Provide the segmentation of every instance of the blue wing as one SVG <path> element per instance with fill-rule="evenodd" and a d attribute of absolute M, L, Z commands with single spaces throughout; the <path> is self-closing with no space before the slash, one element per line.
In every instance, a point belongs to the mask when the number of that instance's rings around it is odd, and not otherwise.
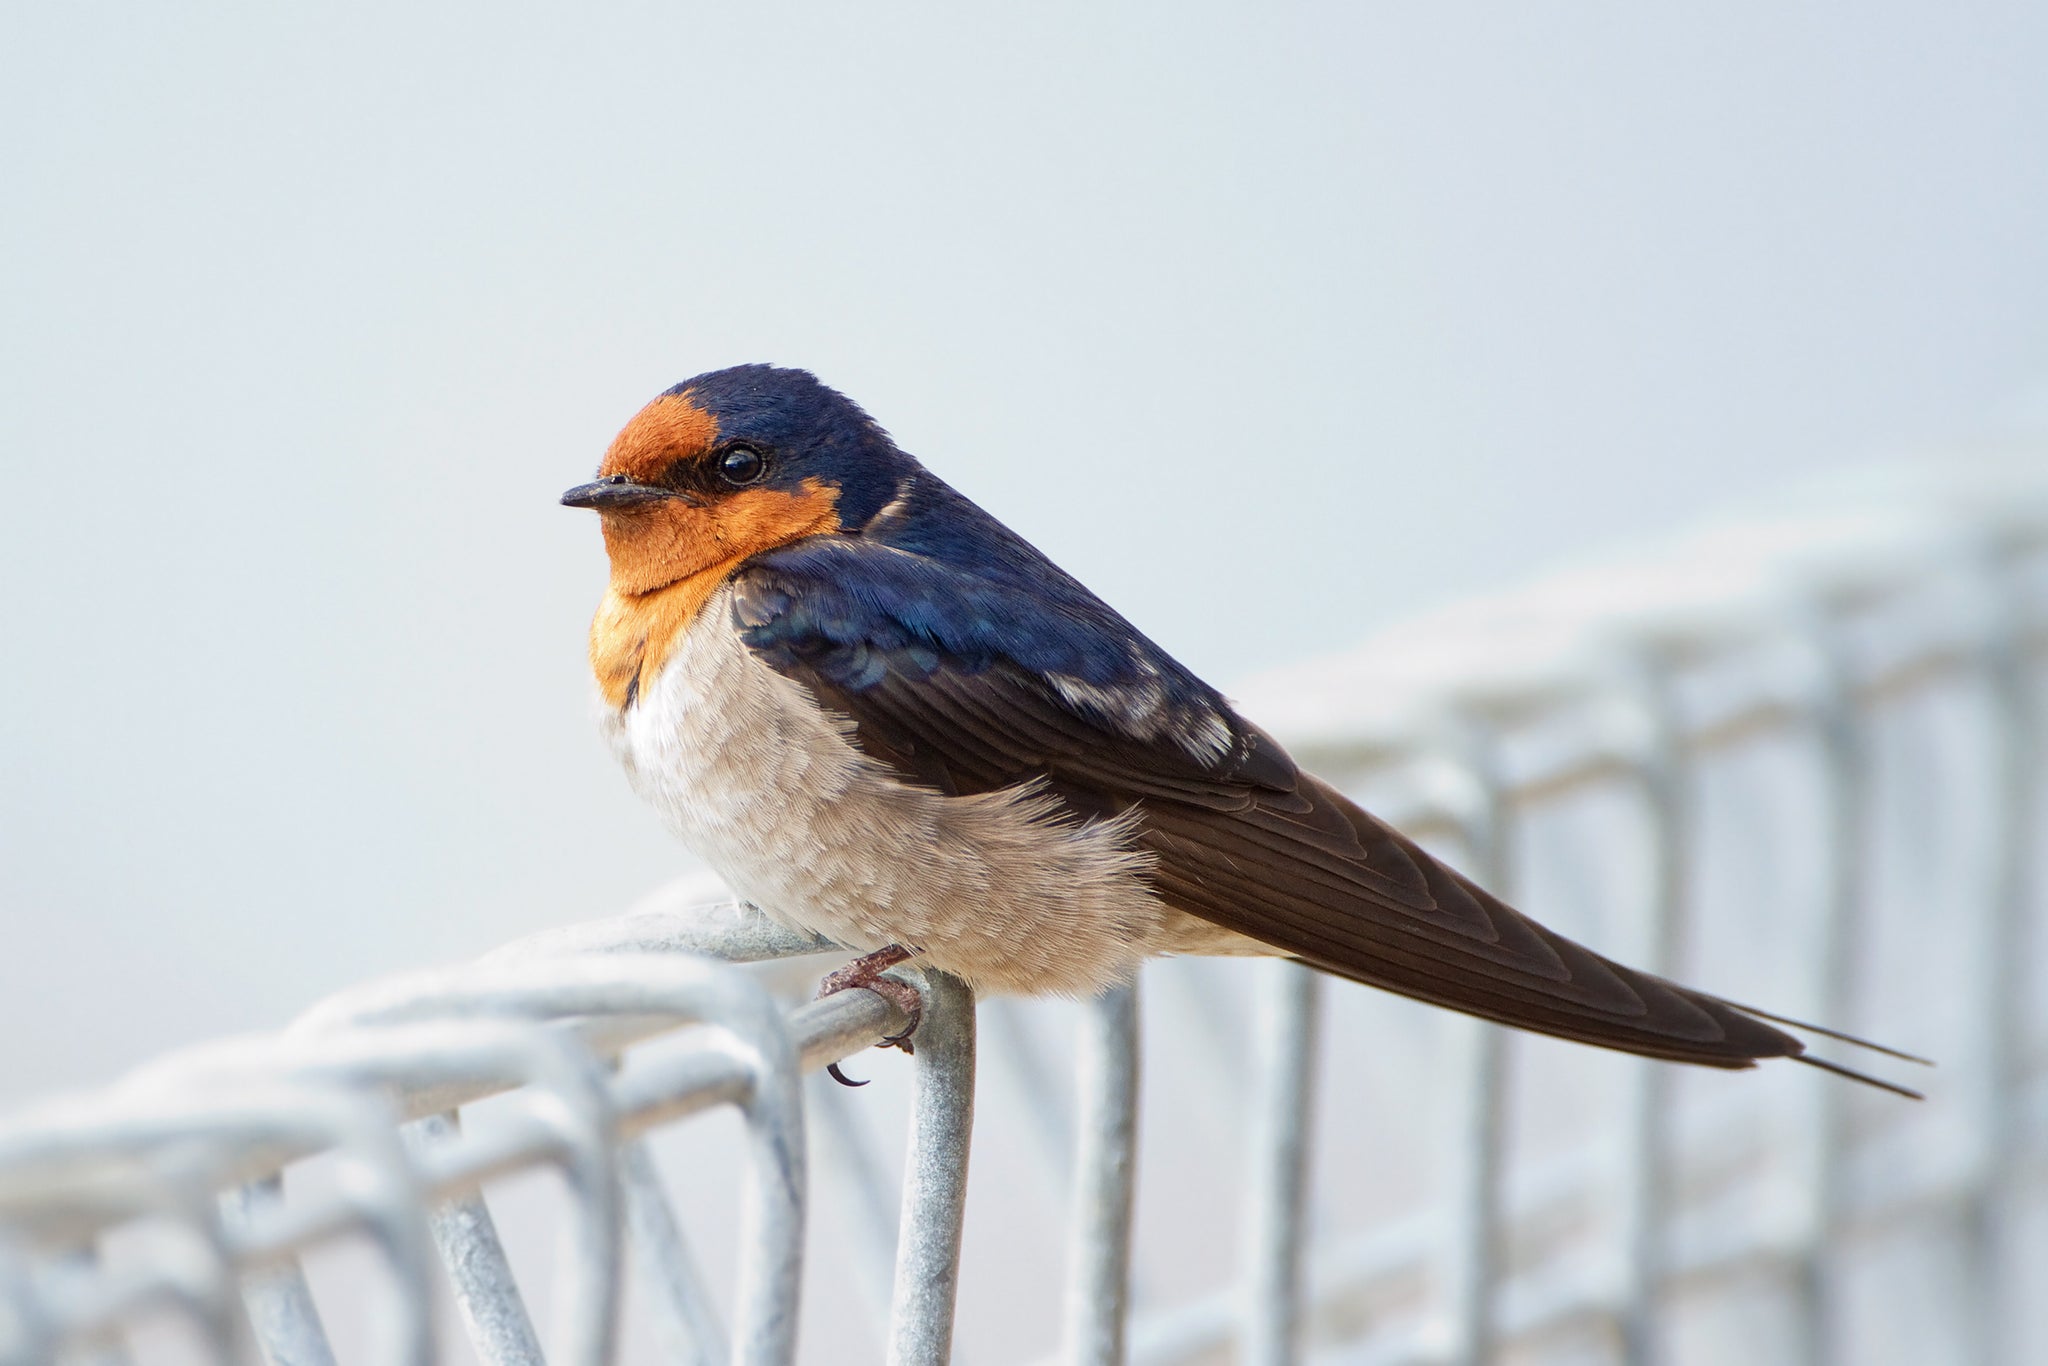
<path fill-rule="evenodd" d="M 735 577 L 734 614 L 743 639 L 766 663 L 811 685 L 855 718 L 864 746 L 894 755 L 940 719 L 907 715 L 888 725 L 891 712 L 943 706 L 947 697 L 988 717 L 1009 717 L 1037 733 L 1037 748 L 1079 753 L 1111 748 L 1166 777 L 1266 781 L 1292 787 L 1295 770 L 1274 742 L 1235 716 L 1223 698 L 1076 583 L 1046 564 L 1037 574 L 988 572 L 859 538 L 813 537 L 750 562 Z M 950 791 L 983 790 L 1035 775 L 1017 766 L 1030 755 L 1012 754 L 1005 764 L 978 770 L 979 782 L 937 772 L 941 751 L 929 742 L 912 746 L 923 761 L 913 775 Z"/>
<path fill-rule="evenodd" d="M 1265 942 L 1335 974 L 1521 1027 L 1655 1056 L 1728 1067 L 1801 1051 L 1799 1042 L 1719 1000 L 1622 967 L 1520 915 L 1312 776 L 1300 772 L 1276 742 L 1232 713 L 1225 701 L 1030 548 L 1004 541 L 994 556 L 939 556 L 859 537 L 819 536 L 757 558 L 734 575 L 734 624 L 758 656 L 852 720 L 860 748 L 907 779 L 956 795 L 1036 781 L 1081 819 L 1135 812 L 1134 842 L 1153 857 L 1151 881 L 1166 904 Z"/>

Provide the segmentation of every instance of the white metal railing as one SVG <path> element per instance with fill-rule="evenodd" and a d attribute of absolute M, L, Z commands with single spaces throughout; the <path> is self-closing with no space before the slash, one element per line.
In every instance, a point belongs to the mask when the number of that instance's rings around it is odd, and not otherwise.
<path fill-rule="evenodd" d="M 1463 607 L 1255 686 L 1244 705 L 1315 766 L 1543 917 L 1632 962 L 1945 1055 L 1923 1107 L 1793 1068 L 1722 1078 L 1544 1043 L 1321 979 L 1289 963 L 1156 964 L 1136 986 L 1072 1008 L 985 1002 L 934 975 L 913 1062 L 902 1170 L 872 1127 L 887 1098 L 803 1081 L 901 1024 L 866 991 L 796 1005 L 829 946 L 677 891 L 642 911 L 538 935 L 464 967 L 387 979 L 322 1003 L 284 1032 L 176 1053 L 103 1090 L 56 1100 L 0 1125 L 0 1362 L 149 1360 L 168 1350 L 324 1366 L 345 1337 L 365 1359 L 426 1362 L 460 1346 L 489 1362 L 547 1361 L 794 1362 L 829 1360 L 951 1361 L 957 1296 L 979 1264 L 1004 1288 L 961 1318 L 962 1348 L 978 1360 L 1476 1362 L 1549 1345 L 1595 1361 L 1727 1360 L 1700 1342 L 1733 1342 L 1757 1361 L 2034 1361 L 2046 1327 L 2024 1289 L 2024 1233 L 2043 1156 L 2036 986 L 2040 656 L 2048 633 L 2048 463 L 2016 458 L 1842 485 L 1801 505 Z M 551 1307 L 522 1294 L 518 1230 L 501 1237 L 505 1182 L 533 1169 L 558 1173 Z M 686 1192 L 649 1143 L 726 1109 L 742 1122 Z M 1944 1269 L 1908 1295 L 1870 1297 L 1870 1247 L 1910 1260 L 1931 1245 Z M 975 1222 L 962 1257 L 979 1018 L 988 1070 Z M 843 1207 L 843 1247 L 806 1277 L 813 1185 Z M 338 1244 L 368 1245 L 375 1257 L 322 1289 L 306 1268 Z M 734 1208 L 733 1264 L 702 1262 L 684 1230 L 718 1233 Z M 819 1286 L 875 1316 L 820 1319 Z M 1745 889 L 1715 882 L 1775 852 L 1779 862 Z M 642 1273 L 626 1312 L 627 1250 Z"/>

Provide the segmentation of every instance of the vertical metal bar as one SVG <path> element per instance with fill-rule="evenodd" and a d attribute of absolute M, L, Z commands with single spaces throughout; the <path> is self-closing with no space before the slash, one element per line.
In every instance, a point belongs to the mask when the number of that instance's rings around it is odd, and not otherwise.
<path fill-rule="evenodd" d="M 1303 1335 L 1305 1222 L 1319 1038 L 1320 975 L 1298 962 L 1259 963 L 1254 1034 L 1256 1092 L 1251 1098 L 1250 1166 L 1246 1215 L 1245 1305 L 1239 1361 L 1245 1366 L 1290 1366 L 1300 1359 Z"/>
<path fill-rule="evenodd" d="M 711 1300 L 679 1226 L 645 1140 L 636 1138 L 622 1147 L 620 1177 L 641 1280 L 648 1290 L 654 1328 L 662 1360 L 677 1366 L 712 1366 L 727 1359 L 730 1347 L 718 1310 Z"/>
<path fill-rule="evenodd" d="M 1068 1366 L 1121 1366 L 1125 1359 L 1129 1303 L 1140 1064 L 1138 988 L 1135 982 L 1111 989 L 1083 1006 L 1078 1057 L 1077 1151 L 1066 1292 Z"/>
<path fill-rule="evenodd" d="M 1656 1317 L 1666 1254 L 1666 1202 L 1671 1134 L 1671 1068 L 1656 1061 L 1631 1062 L 1624 1101 L 1626 1130 L 1619 1191 L 1620 1303 L 1617 1322 L 1621 1358 L 1629 1366 L 1650 1366 L 1656 1359 Z M 1646 660 L 1633 681 L 1634 711 L 1644 733 L 1637 740 L 1637 780 L 1647 828 L 1649 863 L 1643 937 L 1634 958 L 1647 971 L 1662 976 L 1671 972 L 1685 913 L 1689 864 L 1690 812 L 1676 706 L 1663 667 Z"/>
<path fill-rule="evenodd" d="M 241 1288 L 255 1336 L 272 1366 L 335 1366 L 335 1359 L 300 1261 L 296 1257 L 279 1266 L 244 1275 Z M 246 1228 L 251 1217 L 284 1199 L 281 1175 L 236 1188 L 222 1196 L 223 1216 L 230 1226 Z"/>
<path fill-rule="evenodd" d="M 455 1304 L 478 1354 L 487 1366 L 544 1366 L 544 1355 L 490 1214 L 479 1192 L 437 1204 L 429 1213 L 429 1228 L 449 1276 Z M 452 1113 L 422 1117 L 404 1131 L 407 1145 L 417 1153 L 459 1136 L 459 1122 Z"/>
<path fill-rule="evenodd" d="M 924 1017 L 916 1037 L 917 1063 L 909 1152 L 904 1185 L 888 1366 L 947 1366 L 950 1359 L 973 1114 L 975 1058 L 974 994 L 963 982 L 946 974 L 927 971 Z"/>
<path fill-rule="evenodd" d="M 788 1366 L 795 1361 L 808 1205 L 809 1166 L 798 1058 L 783 1019 L 763 996 L 761 1027 L 734 1039 L 751 1064 L 752 1090 L 744 1106 L 749 1135 L 751 1163 L 739 1230 L 739 1271 L 735 1302 L 732 1360 L 736 1366 Z"/>
<path fill-rule="evenodd" d="M 1495 1333 L 1494 1299 L 1499 1275 L 1497 1248 L 1501 1223 L 1500 1180 L 1505 1147 L 1505 1035 L 1499 1026 L 1481 1020 L 1461 1019 L 1449 1023 L 1454 1032 L 1450 1072 L 1460 1080 L 1459 1102 L 1452 1138 L 1463 1150 L 1450 1204 L 1450 1237 L 1445 1270 L 1449 1336 L 1448 1359 L 1462 1366 L 1483 1366 L 1492 1359 Z"/>
<path fill-rule="evenodd" d="M 1850 662 L 1834 622 L 1817 610 L 1803 622 L 1817 677 L 1812 719 L 1824 786 L 1823 878 L 1818 920 L 1811 945 L 1816 1019 L 1846 1028 L 1855 960 L 1855 932 L 1864 905 L 1868 810 L 1866 746 L 1851 687 Z M 1830 1366 L 1840 1360 L 1840 1275 L 1837 1256 L 1845 1197 L 1848 1088 L 1821 1077 L 1813 1087 L 1801 1161 L 1805 1199 L 1803 1245 L 1795 1279 L 1799 1360 L 1811 1366 Z"/>
<path fill-rule="evenodd" d="M 2021 1206 L 2020 1180 L 2025 1142 L 2025 1000 L 2034 831 L 2040 797 L 2040 737 L 2023 630 L 2021 601 L 2004 565 L 1993 556 L 1981 569 L 1981 582 L 1990 598 L 1983 663 L 1987 692 L 1987 735 L 1993 802 L 1988 881 L 1981 910 L 1977 965 L 1978 1035 L 1969 1051 L 1978 1059 L 1973 1100 L 1979 1134 L 1978 1184 L 1966 1216 L 1967 1246 L 1963 1279 L 1974 1359 L 1995 1366 L 2022 1360 L 2010 1319 L 2020 1288 L 2013 1273 L 2022 1262 L 2017 1247 L 2016 1215 Z"/>
<path fill-rule="evenodd" d="M 1449 1232 L 1442 1270 L 1448 1314 L 1448 1360 L 1462 1366 L 1483 1366 L 1492 1359 L 1496 1332 L 1506 1128 L 1506 1031 L 1489 1021 L 1452 1019 L 1449 1074 L 1460 1080 L 1449 1138 L 1462 1149 L 1450 1201 Z M 1467 799 L 1461 833 L 1477 880 L 1498 896 L 1512 898 L 1506 807 L 1500 784 L 1492 736 L 1475 723 L 1467 728 L 1462 778 L 1478 787 Z"/>

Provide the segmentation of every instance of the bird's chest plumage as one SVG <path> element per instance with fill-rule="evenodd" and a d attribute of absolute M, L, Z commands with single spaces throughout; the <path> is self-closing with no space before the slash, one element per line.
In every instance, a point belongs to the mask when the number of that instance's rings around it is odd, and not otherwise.
<path fill-rule="evenodd" d="M 1022 787 L 960 798 L 910 786 L 855 748 L 847 721 L 825 711 L 808 691 L 756 659 L 732 625 L 728 590 L 719 590 L 680 633 L 660 667 L 625 708 L 604 704 L 602 726 L 637 791 L 659 809 L 674 832 L 745 897 L 776 918 L 863 951 L 897 942 L 987 991 L 1086 994 L 1127 976 L 1144 956 L 1174 948 L 1185 919 L 1157 902 L 1123 823 L 1076 824 L 1048 797 Z"/>

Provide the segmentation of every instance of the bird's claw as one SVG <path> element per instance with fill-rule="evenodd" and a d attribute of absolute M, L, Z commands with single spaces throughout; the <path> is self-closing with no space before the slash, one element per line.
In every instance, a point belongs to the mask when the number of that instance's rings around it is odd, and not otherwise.
<path fill-rule="evenodd" d="M 901 1049 L 906 1054 L 914 1054 L 912 1038 L 921 1023 L 922 997 L 915 987 L 906 982 L 883 975 L 887 970 L 909 960 L 913 951 L 893 945 L 861 957 L 824 977 L 814 999 L 821 999 L 851 989 L 869 990 L 895 1005 L 909 1021 L 903 1030 L 880 1040 L 876 1047 Z M 835 1081 L 850 1087 L 865 1086 L 867 1081 L 856 1081 L 846 1077 L 835 1061 L 825 1069 Z"/>

